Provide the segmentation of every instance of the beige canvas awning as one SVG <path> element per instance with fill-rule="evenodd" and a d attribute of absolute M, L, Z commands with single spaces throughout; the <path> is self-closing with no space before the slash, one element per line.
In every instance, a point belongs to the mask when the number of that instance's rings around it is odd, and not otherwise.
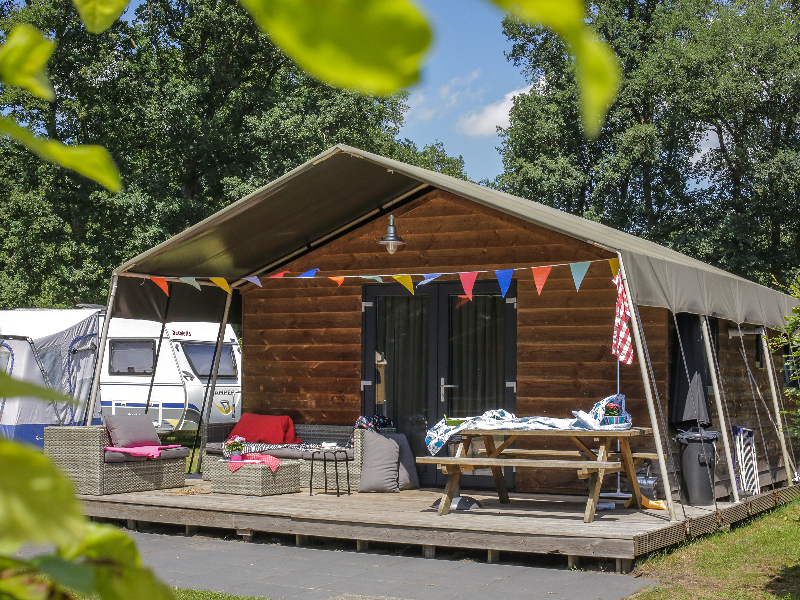
<path fill-rule="evenodd" d="M 755 283 L 649 241 L 556 209 L 425 169 L 413 166 L 339 144 L 212 216 L 120 266 L 114 274 L 134 274 L 170 277 L 224 277 L 230 280 L 256 274 L 320 246 L 343 231 L 384 213 L 394 204 L 438 188 L 621 255 L 636 304 L 667 308 L 674 312 L 689 312 L 780 328 L 797 302 L 786 294 Z M 127 308 L 115 310 L 114 314 L 148 319 L 164 299 L 126 303 Z M 203 310 L 204 296 L 198 292 L 191 303 L 208 316 L 209 310 Z M 149 316 L 137 313 L 137 306 L 146 306 Z M 216 293 L 207 297 L 216 305 L 221 301 Z"/>

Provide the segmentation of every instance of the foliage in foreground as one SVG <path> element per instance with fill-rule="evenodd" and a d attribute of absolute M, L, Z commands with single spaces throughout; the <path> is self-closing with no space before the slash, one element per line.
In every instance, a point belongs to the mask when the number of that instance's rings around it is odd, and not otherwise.
<path fill-rule="evenodd" d="M 793 437 L 800 438 L 800 391 L 797 386 L 800 381 L 800 305 L 793 307 L 791 316 L 786 318 L 787 323 L 778 337 L 771 340 L 771 346 L 773 350 L 782 350 L 784 354 L 784 361 L 788 364 L 790 377 L 794 383 L 794 387 L 785 387 L 784 393 L 788 406 L 785 408 L 790 420 L 790 430 Z M 800 276 L 797 281 L 791 285 L 787 291 L 795 298 L 800 301 Z"/>
<path fill-rule="evenodd" d="M 690 543 L 676 550 L 649 558 L 637 567 L 637 574 L 656 580 L 658 587 L 646 589 L 634 595 L 635 600 L 705 600 L 728 599 L 751 600 L 800 600 L 800 499 L 738 525 L 730 531 L 718 533 Z"/>

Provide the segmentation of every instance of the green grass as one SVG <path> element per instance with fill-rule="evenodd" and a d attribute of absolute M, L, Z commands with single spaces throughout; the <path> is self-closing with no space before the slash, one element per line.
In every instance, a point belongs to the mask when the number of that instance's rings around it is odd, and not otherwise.
<path fill-rule="evenodd" d="M 237 596 L 224 593 L 204 590 L 196 590 L 173 587 L 172 589 L 177 599 L 178 600 L 249 600 L 257 598 L 260 600 L 264 599 L 260 597 L 249 597 Z"/>
<path fill-rule="evenodd" d="M 674 550 L 650 557 L 636 567 L 637 574 L 655 580 L 660 586 L 641 591 L 633 596 L 636 600 L 708 600 L 719 599 L 764 600 L 800 600 L 800 500 L 796 500 L 775 510 L 742 523 L 726 532 L 720 532 L 686 544 Z"/>

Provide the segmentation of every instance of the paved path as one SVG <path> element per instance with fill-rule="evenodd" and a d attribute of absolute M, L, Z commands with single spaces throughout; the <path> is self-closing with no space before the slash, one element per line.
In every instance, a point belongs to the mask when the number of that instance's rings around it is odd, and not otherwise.
<path fill-rule="evenodd" d="M 344 600 L 359 596 L 416 600 L 619 600 L 654 582 L 646 579 L 609 574 L 496 564 L 489 564 L 327 550 L 145 533 L 130 533 L 137 543 L 144 562 L 169 584 L 185 588 L 206 589 L 244 596 L 262 596 L 277 600 L 285 598 L 293 600 Z"/>

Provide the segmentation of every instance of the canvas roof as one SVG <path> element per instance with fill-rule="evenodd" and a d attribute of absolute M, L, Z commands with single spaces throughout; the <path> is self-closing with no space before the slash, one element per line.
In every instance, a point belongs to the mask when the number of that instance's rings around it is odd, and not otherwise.
<path fill-rule="evenodd" d="M 337 145 L 201 222 L 120 266 L 114 272 L 169 277 L 224 277 L 230 280 L 256 274 L 319 246 L 345 228 L 379 214 L 394 203 L 436 187 L 503 212 L 621 255 L 635 303 L 730 319 L 737 322 L 780 327 L 796 302 L 792 297 L 727 272 L 660 245 L 583 218 L 531 201 L 429 170 L 413 166 L 344 145 Z M 130 313 L 118 315 L 144 318 Z"/>

